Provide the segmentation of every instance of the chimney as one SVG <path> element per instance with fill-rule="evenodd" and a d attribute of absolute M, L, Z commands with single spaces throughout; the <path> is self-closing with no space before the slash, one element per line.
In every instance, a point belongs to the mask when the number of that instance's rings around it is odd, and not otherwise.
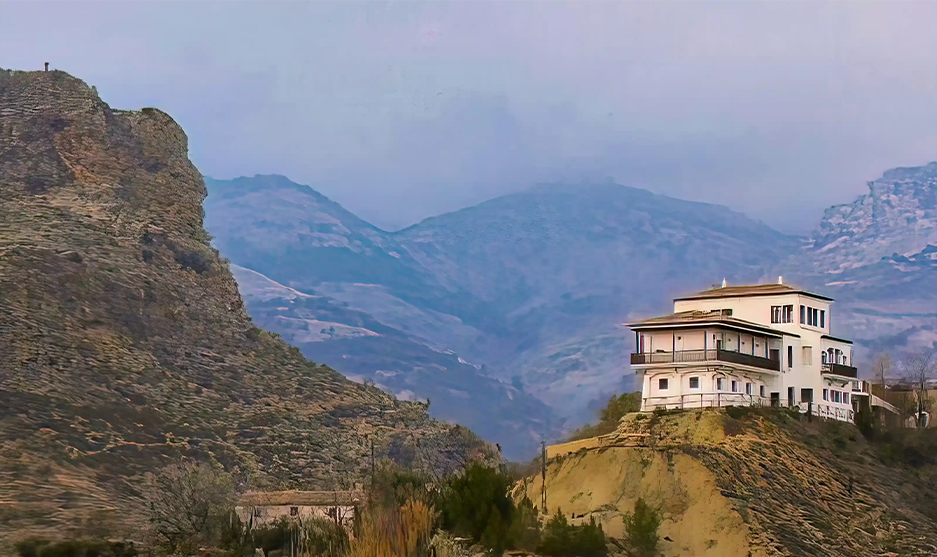
<path fill-rule="evenodd" d="M 725 278 L 724 278 L 722 282 L 721 287 L 723 288 L 727 287 L 727 282 Z"/>
<path fill-rule="evenodd" d="M 783 284 L 783 280 L 782 276 L 779 276 L 778 279 L 778 284 L 781 285 Z"/>

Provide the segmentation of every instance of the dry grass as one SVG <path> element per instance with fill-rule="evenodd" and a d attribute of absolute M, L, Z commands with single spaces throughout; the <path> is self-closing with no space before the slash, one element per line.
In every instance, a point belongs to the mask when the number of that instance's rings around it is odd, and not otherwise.
<path fill-rule="evenodd" d="M 376 508 L 363 515 L 360 534 L 352 543 L 348 557 L 412 557 L 425 554 L 432 535 L 435 518 L 435 510 L 421 501 L 411 501 L 399 508 Z"/>

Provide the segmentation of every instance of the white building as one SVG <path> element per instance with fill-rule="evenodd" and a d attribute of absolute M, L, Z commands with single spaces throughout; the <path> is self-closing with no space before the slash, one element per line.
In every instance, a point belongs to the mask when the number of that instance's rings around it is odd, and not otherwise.
<path fill-rule="evenodd" d="M 270 526 L 285 518 L 301 526 L 304 522 L 319 519 L 329 520 L 339 525 L 352 534 L 359 507 L 363 499 L 363 493 L 359 490 L 353 491 L 300 491 L 250 492 L 241 496 L 235 507 L 235 511 L 242 525 L 248 529 Z"/>
<path fill-rule="evenodd" d="M 868 388 L 857 376 L 857 369 L 852 366 L 852 342 L 830 335 L 831 298 L 807 292 L 782 283 L 780 278 L 777 284 L 718 287 L 674 300 L 674 314 L 629 324 L 635 333 L 636 349 L 631 358 L 632 367 L 643 380 L 643 410 L 740 405 L 766 405 L 796 407 L 823 416 L 852 422 L 861 396 L 869 396 Z"/>

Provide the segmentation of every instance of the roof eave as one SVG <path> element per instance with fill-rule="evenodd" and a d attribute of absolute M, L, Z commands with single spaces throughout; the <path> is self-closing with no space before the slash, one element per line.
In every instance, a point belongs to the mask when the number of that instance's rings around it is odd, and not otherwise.
<path fill-rule="evenodd" d="M 834 302 L 833 298 L 801 290 L 793 290 L 785 292 L 762 292 L 740 293 L 720 295 L 716 294 L 698 294 L 682 297 L 674 298 L 673 302 L 682 301 L 687 301 L 726 298 L 755 297 L 764 296 L 781 296 L 794 294 L 798 294 L 829 302 Z"/>
<path fill-rule="evenodd" d="M 786 336 L 790 336 L 800 338 L 800 335 L 796 334 L 783 332 L 757 326 L 750 326 L 742 324 L 720 321 L 708 321 L 704 322 L 684 323 L 675 322 L 665 323 L 642 324 L 641 322 L 625 325 L 636 331 L 651 329 L 693 328 L 706 327 L 722 327 L 737 330 L 741 330 L 749 332 L 756 332 L 779 338 Z"/>

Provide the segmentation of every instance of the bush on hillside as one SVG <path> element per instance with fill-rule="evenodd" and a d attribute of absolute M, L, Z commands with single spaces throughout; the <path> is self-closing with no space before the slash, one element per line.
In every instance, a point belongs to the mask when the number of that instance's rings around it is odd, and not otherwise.
<path fill-rule="evenodd" d="M 154 474 L 148 475 L 145 495 L 149 513 L 149 530 L 154 546 L 167 553 L 193 553 L 200 547 L 216 547 L 229 530 L 234 507 L 234 482 L 227 473 L 210 465 L 188 462 L 169 466 Z"/>
<path fill-rule="evenodd" d="M 647 504 L 643 499 L 639 498 L 636 502 L 633 512 L 626 513 L 623 518 L 624 526 L 623 544 L 622 548 L 629 557 L 657 557 L 659 540 L 658 530 L 662 520 L 660 512 Z"/>
<path fill-rule="evenodd" d="M 592 425 L 585 425 L 572 433 L 568 440 L 572 441 L 607 434 L 615 431 L 622 417 L 629 413 L 638 412 L 641 406 L 641 392 L 634 392 L 612 396 L 604 408 L 600 411 L 598 424 Z"/>
<path fill-rule="evenodd" d="M 19 557 L 135 557 L 139 555 L 132 542 L 113 542 L 95 539 L 84 539 L 52 542 L 48 540 L 36 539 L 29 539 L 15 544 L 15 549 Z"/>
<path fill-rule="evenodd" d="M 402 467 L 392 461 L 387 460 L 382 462 L 377 468 L 369 495 L 371 503 L 376 506 L 396 508 L 402 506 L 408 501 L 421 501 L 430 506 L 438 506 L 439 489 L 434 486 L 432 480 L 426 474 Z"/>
<path fill-rule="evenodd" d="M 502 551 L 507 547 L 509 526 L 512 518 L 513 503 L 509 496 L 511 484 L 510 477 L 504 472 L 474 462 L 460 475 L 453 478 L 446 488 L 442 498 L 441 506 L 444 528 L 458 536 L 467 537 L 495 551 Z"/>
<path fill-rule="evenodd" d="M 541 543 L 537 551 L 548 557 L 605 557 L 608 553 L 605 534 L 600 524 L 590 517 L 590 523 L 576 526 L 569 524 L 566 518 L 558 508 L 556 513 L 546 524 L 543 529 Z"/>
<path fill-rule="evenodd" d="M 512 514 L 508 534 L 508 540 L 510 548 L 531 551 L 536 550 L 540 542 L 540 527 L 537 510 L 530 499 L 525 496 L 520 503 L 516 505 Z"/>

